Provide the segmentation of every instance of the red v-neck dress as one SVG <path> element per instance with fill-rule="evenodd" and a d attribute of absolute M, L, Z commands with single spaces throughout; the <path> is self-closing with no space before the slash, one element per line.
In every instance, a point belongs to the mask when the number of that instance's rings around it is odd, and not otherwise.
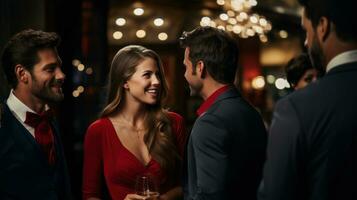
<path fill-rule="evenodd" d="M 105 183 L 110 195 L 113 200 L 123 200 L 128 193 L 135 193 L 135 180 L 138 175 L 149 173 L 157 177 L 162 177 L 166 175 L 161 172 L 160 164 L 152 158 L 146 166 L 141 162 L 127 149 L 123 145 L 116 134 L 116 132 L 111 121 L 107 118 L 103 118 L 96 121 L 90 125 L 85 136 L 84 149 L 83 189 L 83 200 L 92 197 L 102 198 L 104 191 L 103 183 Z M 186 137 L 184 122 L 183 118 L 176 113 L 170 112 L 169 115 L 172 121 L 173 132 L 176 137 L 178 149 L 182 157 Z M 164 185 L 159 190 L 167 190 Z"/>

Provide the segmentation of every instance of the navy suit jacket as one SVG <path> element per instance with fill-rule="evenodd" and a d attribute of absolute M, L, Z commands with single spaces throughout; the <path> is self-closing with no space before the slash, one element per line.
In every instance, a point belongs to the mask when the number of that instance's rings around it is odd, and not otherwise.
<path fill-rule="evenodd" d="M 69 179 L 66 167 L 63 151 L 58 133 L 57 126 L 52 124 L 55 139 L 56 157 L 56 164 L 52 167 L 48 164 L 47 159 L 40 146 L 28 131 L 13 115 L 5 103 L 2 106 L 2 110 L 0 122 L 0 200 L 20 200 L 24 199 L 43 200 L 66 200 L 70 199 L 70 192 Z"/>
<path fill-rule="evenodd" d="M 252 200 L 256 199 L 257 188 L 261 179 L 263 166 L 265 158 L 266 142 L 266 131 L 262 120 L 258 112 L 243 99 L 240 94 L 235 88 L 232 88 L 221 94 L 210 108 L 196 120 L 189 138 L 187 149 L 187 171 L 184 180 L 185 185 L 184 187 L 185 199 L 194 200 L 218 200 L 233 199 Z"/>
<path fill-rule="evenodd" d="M 268 156 L 264 171 L 264 180 L 259 195 L 261 200 L 357 200 L 357 194 L 357 71 L 357 63 L 350 63 L 333 68 L 323 78 L 301 90 L 295 92 L 278 102 L 271 127 L 268 146 Z"/>

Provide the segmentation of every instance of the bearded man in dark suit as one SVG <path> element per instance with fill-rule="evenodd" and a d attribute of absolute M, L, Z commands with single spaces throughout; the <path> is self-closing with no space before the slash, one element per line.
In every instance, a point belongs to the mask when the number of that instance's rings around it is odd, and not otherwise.
<path fill-rule="evenodd" d="M 63 95 L 61 87 L 65 78 L 61 68 L 61 60 L 58 55 L 57 48 L 60 40 L 58 34 L 32 30 L 25 30 L 13 36 L 4 48 L 1 59 L 1 63 L 7 79 L 12 89 L 6 101 L 1 105 L 0 150 L 0 199 L 4 200 L 21 199 L 52 200 L 66 200 L 70 199 L 69 180 L 59 133 L 56 123 L 53 118 L 49 105 L 63 99 Z"/>
<path fill-rule="evenodd" d="M 277 103 L 269 136 L 267 161 L 265 166 L 264 177 L 259 195 L 261 200 L 341 200 L 357 200 L 357 119 L 356 115 L 357 89 L 357 21 L 357 0 L 299 0 L 303 7 L 302 25 L 306 32 L 306 44 L 313 64 L 324 76 L 314 83 L 301 90 L 297 91 Z"/>

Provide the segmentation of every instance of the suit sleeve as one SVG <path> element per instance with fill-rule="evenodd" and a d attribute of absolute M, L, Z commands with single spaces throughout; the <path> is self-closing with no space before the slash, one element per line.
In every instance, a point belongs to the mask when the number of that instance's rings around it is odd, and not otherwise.
<path fill-rule="evenodd" d="M 197 177 L 197 193 L 193 197 L 194 200 L 218 200 L 225 199 L 225 184 L 227 181 L 227 171 L 228 159 L 226 147 L 228 132 L 219 119 L 212 115 L 207 114 L 197 121 L 192 134 L 192 139 Z"/>
<path fill-rule="evenodd" d="M 299 146 L 302 129 L 298 115 L 294 107 L 288 98 L 282 100 L 277 104 L 269 134 L 267 154 L 267 160 L 264 167 L 264 171 L 263 180 L 260 187 L 258 195 L 258 200 L 287 200 L 285 199 L 293 200 L 297 199 L 298 195 L 297 186 L 298 164 Z"/>
<path fill-rule="evenodd" d="M 102 145 L 102 141 L 103 129 L 98 123 L 93 123 L 88 129 L 85 137 L 84 146 L 84 152 L 83 175 L 83 184 L 82 188 L 83 194 L 83 200 L 93 197 L 101 198 L 103 194 L 102 193 L 102 184 L 104 181 L 103 168 Z"/>

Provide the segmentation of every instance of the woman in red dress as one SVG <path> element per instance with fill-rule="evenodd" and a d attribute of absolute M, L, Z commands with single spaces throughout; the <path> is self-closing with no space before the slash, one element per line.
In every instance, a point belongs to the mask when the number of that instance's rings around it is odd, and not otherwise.
<path fill-rule="evenodd" d="M 106 192 L 114 200 L 127 200 L 144 199 L 146 198 L 135 193 L 135 184 L 137 177 L 149 174 L 158 180 L 160 199 L 176 199 L 182 197 L 182 190 L 179 185 L 182 157 L 186 136 L 183 118 L 179 115 L 161 108 L 167 93 L 167 86 L 160 58 L 155 52 L 144 47 L 131 45 L 120 49 L 113 59 L 109 75 L 108 99 L 105 107 L 101 114 L 101 118 L 90 125 L 85 136 L 84 149 L 83 194 L 83 200 L 92 200 L 105 199 Z"/>

